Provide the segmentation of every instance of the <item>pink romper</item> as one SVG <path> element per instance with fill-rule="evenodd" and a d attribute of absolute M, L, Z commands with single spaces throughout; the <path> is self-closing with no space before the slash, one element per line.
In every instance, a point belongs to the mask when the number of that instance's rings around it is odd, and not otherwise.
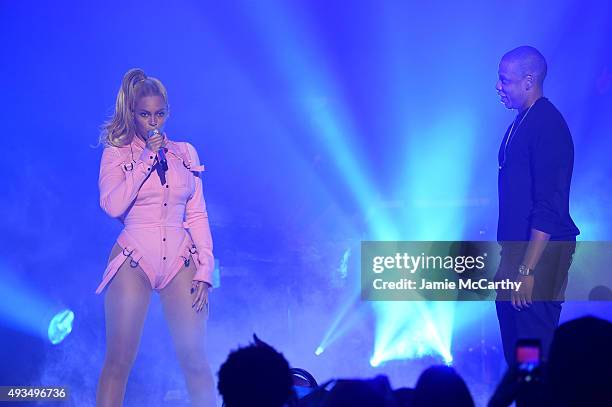
<path fill-rule="evenodd" d="M 124 227 L 117 240 L 123 251 L 109 262 L 96 293 L 101 293 L 125 261 L 129 261 L 132 267 L 140 266 L 147 276 L 153 289 L 160 290 L 168 284 L 181 268 L 188 265 L 191 259 L 195 261 L 196 271 L 194 279 L 212 284 L 212 273 L 214 265 L 211 236 L 200 174 L 204 169 L 193 146 L 188 143 L 166 141 L 168 171 L 160 173 L 155 152 L 150 151 L 139 137 L 135 137 L 131 143 L 122 147 L 106 147 L 102 155 L 99 178 L 100 206 L 109 216 L 120 219 Z"/>

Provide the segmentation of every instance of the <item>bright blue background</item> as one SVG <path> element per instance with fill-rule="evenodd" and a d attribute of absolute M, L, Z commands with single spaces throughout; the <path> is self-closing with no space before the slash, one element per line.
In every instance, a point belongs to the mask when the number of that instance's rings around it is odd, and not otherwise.
<path fill-rule="evenodd" d="M 1 1 L 0 6 L 0 77 L 3 151 L 0 167 L 5 186 L 0 203 L 0 263 L 3 324 L 9 333 L 33 331 L 41 314 L 66 307 L 76 310 L 75 330 L 63 350 L 43 351 L 28 382 L 47 380 L 70 353 L 74 364 L 88 355 L 93 368 L 80 375 L 83 400 L 91 400 L 103 352 L 102 298 L 93 295 L 120 225 L 99 209 L 97 183 L 101 148 L 95 148 L 100 124 L 110 115 L 123 73 L 134 66 L 163 81 L 169 92 L 171 116 L 166 130 L 171 138 L 194 143 L 207 169 L 204 179 L 216 254 L 221 266 L 222 287 L 214 293 L 210 335 L 210 352 L 214 371 L 229 351 L 255 331 L 285 352 L 291 360 L 318 373 L 320 379 L 352 372 L 366 376 L 374 339 L 366 328 L 353 350 L 362 352 L 365 365 L 343 363 L 343 355 L 323 362 L 308 359 L 336 318 L 343 304 L 352 304 L 337 271 L 348 247 L 356 260 L 360 239 L 494 239 L 497 218 L 496 157 L 501 137 L 514 115 L 499 104 L 494 88 L 500 56 L 523 43 L 538 47 L 550 64 L 544 92 L 565 116 L 574 138 L 576 156 L 570 209 L 584 240 L 610 240 L 612 87 L 612 10 L 608 1 L 491 2 L 309 1 L 168 2 Z M 163 355 L 170 344 L 158 309 L 153 305 L 132 382 L 149 363 L 157 365 L 156 346 Z M 380 331 L 375 313 L 365 313 L 362 319 Z M 487 312 L 493 342 L 498 341 L 490 308 Z M 7 349 L 19 349 L 17 341 L 6 337 Z M 160 388 L 172 387 L 160 372 Z M 166 366 L 175 363 L 168 351 Z"/>

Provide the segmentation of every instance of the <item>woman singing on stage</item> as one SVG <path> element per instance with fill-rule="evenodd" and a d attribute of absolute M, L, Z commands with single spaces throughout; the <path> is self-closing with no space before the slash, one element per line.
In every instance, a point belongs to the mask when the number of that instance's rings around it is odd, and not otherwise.
<path fill-rule="evenodd" d="M 141 69 L 132 69 L 125 74 L 117 96 L 114 114 L 104 125 L 101 138 L 104 145 L 99 174 L 100 205 L 108 215 L 119 220 L 124 226 L 113 248 L 101 283 L 96 292 L 105 291 L 104 301 L 106 325 L 106 355 L 97 390 L 97 406 L 122 406 L 127 381 L 138 347 L 152 291 L 158 291 L 193 406 L 215 406 L 215 394 L 213 378 L 205 353 L 206 322 L 208 317 L 208 295 L 214 263 L 211 237 L 200 172 L 204 171 L 194 147 L 188 143 L 169 140 L 163 130 L 169 111 L 166 89 L 158 79 L 146 76 Z"/>

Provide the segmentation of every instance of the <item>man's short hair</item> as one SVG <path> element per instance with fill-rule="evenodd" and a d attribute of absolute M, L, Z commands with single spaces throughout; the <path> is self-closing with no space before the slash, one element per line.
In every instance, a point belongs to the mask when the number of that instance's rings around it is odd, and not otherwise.
<path fill-rule="evenodd" d="M 222 365 L 219 371 L 218 389 L 227 407 L 259 406 L 280 407 L 288 400 L 293 391 L 292 379 L 288 362 L 283 355 L 267 344 L 261 342 L 233 351 Z"/>
<path fill-rule="evenodd" d="M 547 73 L 547 64 L 543 55 L 535 48 L 531 46 L 520 46 L 506 53 L 502 59 L 509 60 L 518 63 L 522 76 L 532 75 L 536 83 L 540 86 L 542 86 Z"/>

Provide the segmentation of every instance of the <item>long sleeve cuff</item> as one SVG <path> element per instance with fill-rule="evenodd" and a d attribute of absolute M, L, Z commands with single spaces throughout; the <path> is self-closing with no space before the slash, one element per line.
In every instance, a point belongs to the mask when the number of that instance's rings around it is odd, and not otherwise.
<path fill-rule="evenodd" d="M 185 222 L 194 243 L 196 251 L 195 255 L 196 265 L 196 272 L 193 279 L 195 280 L 207 282 L 212 286 L 212 276 L 214 269 L 214 258 L 212 250 L 212 240 L 208 223 L 206 216 L 196 221 L 189 222 Z"/>
<path fill-rule="evenodd" d="M 212 253 L 202 253 L 198 251 L 196 263 L 196 272 L 192 280 L 207 282 L 212 288 L 213 282 L 214 260 Z"/>

